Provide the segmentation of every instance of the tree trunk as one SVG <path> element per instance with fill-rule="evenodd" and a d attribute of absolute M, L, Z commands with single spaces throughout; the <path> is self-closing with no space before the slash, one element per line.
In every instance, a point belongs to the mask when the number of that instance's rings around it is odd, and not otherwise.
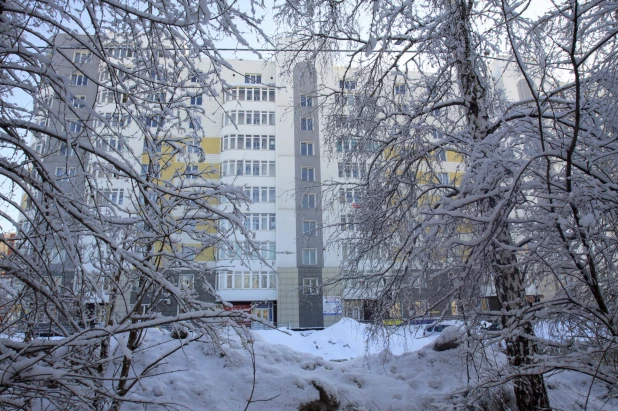
<path fill-rule="evenodd" d="M 119 399 L 123 397 L 128 393 L 127 382 L 132 363 L 132 359 L 125 355 L 122 362 L 122 367 L 116 391 L 116 397 L 113 401 L 110 410 L 113 411 L 119 411 L 123 400 Z M 134 330 L 129 332 L 129 335 L 126 348 L 132 352 L 137 348 L 141 334 L 141 330 Z"/>
<path fill-rule="evenodd" d="M 486 89 L 480 76 L 482 63 L 476 53 L 469 23 L 474 1 L 455 0 L 448 3 L 454 18 L 451 35 L 452 47 L 451 51 L 457 71 L 458 79 L 465 102 L 465 114 L 470 137 L 475 141 L 481 141 L 485 139 L 487 132 L 486 122 L 489 117 L 486 102 Z M 516 256 L 512 251 L 502 249 L 498 244 L 494 244 L 493 253 L 489 255 L 493 268 L 496 293 L 504 313 L 502 321 L 504 327 L 508 317 L 507 312 L 521 308 L 526 304 L 526 299 L 523 275 L 518 269 Z M 549 410 L 549 402 L 542 374 L 519 375 L 514 382 L 514 391 L 519 411 Z M 530 321 L 518 325 L 519 336 L 506 337 L 508 363 L 516 369 L 531 364 L 536 348 L 534 342 L 524 335 L 533 335 L 534 330 Z M 497 238 L 499 243 L 512 245 L 511 231 L 506 221 Z M 486 202 L 488 210 L 494 209 L 495 203 L 494 198 L 489 198 Z"/>
<path fill-rule="evenodd" d="M 494 279 L 497 297 L 503 311 L 502 322 L 503 327 L 507 326 L 509 312 L 523 308 L 527 303 L 523 276 L 516 266 L 516 255 L 510 250 L 506 250 L 495 244 L 493 261 Z M 520 411 L 543 410 L 550 410 L 549 401 L 542 374 L 521 374 L 514 379 L 514 392 L 518 407 Z M 534 330 L 532 324 L 528 321 L 524 321 L 517 326 L 521 334 L 516 336 L 507 336 L 505 340 L 507 347 L 507 356 L 510 365 L 516 368 L 524 368 L 529 365 L 533 364 L 533 357 L 536 351 L 536 343 L 526 336 L 534 336 Z M 498 242 L 507 245 L 512 245 L 510 230 L 507 225 L 498 236 Z"/>

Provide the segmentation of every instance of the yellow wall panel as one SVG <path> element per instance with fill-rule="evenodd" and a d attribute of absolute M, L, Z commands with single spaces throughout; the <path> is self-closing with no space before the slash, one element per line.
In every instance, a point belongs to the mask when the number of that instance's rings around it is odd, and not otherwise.
<path fill-rule="evenodd" d="M 219 154 L 220 152 L 220 138 L 216 137 L 218 138 L 203 138 L 201 142 L 201 146 L 204 150 L 205 154 Z"/>

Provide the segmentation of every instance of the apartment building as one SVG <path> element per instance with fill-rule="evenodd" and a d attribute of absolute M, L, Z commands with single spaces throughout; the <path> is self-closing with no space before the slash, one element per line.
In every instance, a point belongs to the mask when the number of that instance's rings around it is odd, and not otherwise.
<path fill-rule="evenodd" d="M 40 123 L 49 127 L 63 127 L 78 140 L 85 130 L 95 146 L 139 173 L 153 177 L 160 183 L 173 180 L 186 186 L 203 181 L 215 181 L 239 187 L 249 201 L 241 206 L 245 227 L 253 233 L 250 240 L 259 250 L 259 259 L 243 234 L 230 229 L 229 222 L 224 221 L 216 228 L 233 240 L 226 246 L 205 245 L 184 233 L 174 237 L 175 247 L 203 266 L 204 270 L 179 270 L 171 277 L 178 285 L 195 291 L 202 300 L 215 302 L 222 299 L 265 320 L 292 327 L 326 327 L 336 322 L 344 315 L 360 320 L 371 320 L 372 302 L 378 294 L 363 287 L 362 280 L 354 284 L 330 282 L 339 275 L 342 258 L 348 251 L 342 242 L 335 246 L 327 240 L 336 230 L 346 226 L 346 220 L 358 203 L 359 195 L 352 190 L 340 189 L 333 193 L 331 184 L 358 180 L 364 176 L 364 165 L 345 159 L 358 142 L 346 138 L 335 145 L 326 141 L 325 122 L 330 120 L 318 110 L 320 89 L 341 89 L 343 98 L 355 98 L 356 82 L 342 69 L 334 68 L 320 73 L 312 63 L 297 63 L 290 74 L 275 62 L 229 60 L 230 67 L 217 73 L 219 82 L 228 85 L 226 93 L 220 86 L 218 96 L 202 95 L 197 87 L 204 72 L 212 75 L 210 63 L 197 64 L 196 73 L 179 73 L 184 79 L 182 85 L 146 95 L 128 86 L 125 93 L 112 92 L 101 85 L 115 74 L 104 71 L 96 57 L 74 40 L 59 36 L 55 39 L 60 52 L 53 56 L 52 64 L 59 75 L 69 79 L 73 99 L 64 103 L 50 95 L 47 106 L 39 114 Z M 33 144 L 67 192 L 80 196 L 89 195 L 88 182 L 95 181 L 99 191 L 90 201 L 109 201 L 129 213 L 137 212 L 147 201 L 129 180 L 114 173 L 114 167 L 101 161 L 92 162 L 75 151 L 70 145 L 35 139 Z M 149 118 L 134 118 L 117 110 L 118 103 L 155 106 L 164 104 L 176 91 L 186 94 L 186 105 L 196 109 L 188 115 L 177 114 L 173 127 L 167 127 L 154 109 Z M 154 311 L 169 315 L 179 313 L 175 301 L 165 295 L 151 296 L 136 301 L 136 283 L 126 297 L 128 310 L 141 303 L 140 311 Z M 445 184 L 458 178 L 459 159 L 450 151 L 441 154 L 442 167 L 438 177 Z M 71 263 L 58 248 L 49 256 L 58 264 L 57 283 L 73 283 Z M 110 51 L 126 69 L 136 68 L 135 51 L 130 44 L 114 46 Z M 394 315 L 404 317 L 415 310 L 420 313 L 428 302 L 423 289 L 419 289 L 418 299 L 404 303 Z M 214 228 L 186 208 L 180 218 L 189 226 L 206 231 Z M 111 128 L 122 129 L 122 138 L 103 132 Z M 218 207 L 233 212 L 234 204 L 223 202 Z M 395 94 L 405 96 L 407 89 L 396 85 Z M 205 287 L 203 279 L 215 288 L 216 297 Z M 176 146 L 157 142 L 180 141 Z M 457 314 L 457 304 L 451 309 Z"/>
<path fill-rule="evenodd" d="M 245 227 L 252 232 L 251 242 L 259 249 L 261 258 L 252 253 L 245 237 L 241 233 L 229 231 L 224 220 L 217 229 L 232 238 L 231 245 L 223 247 L 207 247 L 182 233 L 174 237 L 175 246 L 206 268 L 199 272 L 180 270 L 172 277 L 179 285 L 195 291 L 205 301 L 225 300 L 266 320 L 293 327 L 324 327 L 336 322 L 342 315 L 341 293 L 325 295 L 322 285 L 325 278 L 338 275 L 340 254 L 326 250 L 323 232 L 322 181 L 331 178 L 337 167 L 323 152 L 317 108 L 317 74 L 312 66 L 300 64 L 291 78 L 284 76 L 277 64 L 258 61 L 229 61 L 233 69 L 225 69 L 218 75 L 229 86 L 228 92 L 215 97 L 197 93 L 198 76 L 212 69 L 207 61 L 194 73 L 185 73 L 186 104 L 199 109 L 189 116 L 176 115 L 177 124 L 167 128 L 156 114 L 148 118 L 135 118 L 129 113 L 118 110 L 118 103 L 155 106 L 170 99 L 170 89 L 144 96 L 129 84 L 125 94 L 104 87 L 112 76 L 121 81 L 121 71 L 109 73 L 81 43 L 59 35 L 55 40 L 59 51 L 51 58 L 56 74 L 68 79 L 72 97 L 67 102 L 49 93 L 36 114 L 41 126 L 66 132 L 70 141 L 62 143 L 35 136 L 33 145 L 66 193 L 94 204 L 112 203 L 116 212 L 138 213 L 149 200 L 121 173 L 114 172 L 114 160 L 161 183 L 180 179 L 186 187 L 203 180 L 217 181 L 241 188 L 249 201 L 241 206 Z M 54 283 L 76 288 L 75 268 L 62 249 L 52 244 L 39 244 L 47 250 L 54 272 Z M 156 311 L 167 315 L 179 312 L 175 301 L 162 295 L 136 299 L 137 282 L 125 300 L 127 311 L 139 303 L 138 312 Z M 132 70 L 136 67 L 135 51 L 130 44 L 110 46 L 110 52 L 125 69 Z M 72 141 L 91 145 L 109 155 L 109 163 L 82 151 Z M 198 230 L 212 230 L 211 223 L 189 218 L 186 208 L 179 217 Z M 157 142 L 175 140 L 184 142 L 184 149 Z M 215 287 L 216 297 L 207 291 L 203 279 Z M 221 209 L 231 211 L 234 205 L 222 202 Z M 31 223 L 24 218 L 21 229 L 26 231 Z M 104 298 L 95 302 L 102 307 L 109 302 Z M 164 132 L 167 139 L 157 139 Z M 113 129 L 122 133 L 105 133 Z"/>

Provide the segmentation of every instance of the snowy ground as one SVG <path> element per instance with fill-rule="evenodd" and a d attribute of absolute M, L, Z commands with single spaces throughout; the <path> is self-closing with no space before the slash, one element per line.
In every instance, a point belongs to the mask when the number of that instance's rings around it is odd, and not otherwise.
<path fill-rule="evenodd" d="M 276 332 L 272 330 L 252 331 L 256 338 L 261 338 L 268 343 L 285 345 L 296 351 L 320 356 L 326 360 L 337 360 L 354 358 L 368 354 L 377 354 L 384 351 L 387 341 L 392 354 L 400 355 L 406 352 L 416 351 L 435 340 L 439 334 L 435 332 L 424 337 L 423 332 L 424 326 L 412 326 L 404 328 L 396 327 L 384 327 L 382 332 L 367 342 L 369 327 L 350 319 L 344 319 L 330 327 L 320 331 L 291 332 L 286 330 L 282 332 Z"/>
<path fill-rule="evenodd" d="M 465 372 L 457 350 L 437 352 L 431 348 L 437 335 L 422 338 L 422 332 L 415 336 L 401 331 L 391 336 L 391 351 L 384 351 L 381 344 L 365 344 L 365 326 L 350 320 L 344 320 L 322 331 L 281 333 L 277 331 L 252 331 L 256 361 L 255 388 L 248 410 L 298 410 L 300 405 L 316 400 L 320 397 L 316 384 L 337 399 L 342 410 L 419 410 L 454 409 L 452 392 L 463 385 Z M 167 363 L 156 369 L 157 376 L 144 379 L 133 395 L 135 399 L 168 404 L 173 409 L 208 410 L 244 410 L 252 393 L 254 377 L 251 356 L 237 343 L 225 344 L 226 355 L 219 355 L 210 344 L 195 341 L 169 358 Z M 548 386 L 553 407 L 557 410 L 612 410 L 612 406 L 595 397 L 596 391 L 592 390 L 593 398 L 586 404 L 584 396 L 589 390 L 589 379 L 571 374 L 561 374 L 548 379 Z M 137 368 L 164 351 L 167 345 L 178 344 L 178 340 L 171 340 L 168 331 L 150 330 L 147 337 L 148 343 L 162 343 L 135 358 Z M 143 410 L 144 406 L 135 404 L 122 408 L 129 410 Z M 164 409 L 149 404 L 147 410 Z M 409 331 L 413 333 L 417 327 L 409 327 Z"/>

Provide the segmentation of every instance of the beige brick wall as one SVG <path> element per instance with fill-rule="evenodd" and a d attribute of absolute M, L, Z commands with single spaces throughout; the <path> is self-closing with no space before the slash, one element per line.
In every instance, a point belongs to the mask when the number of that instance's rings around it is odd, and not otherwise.
<path fill-rule="evenodd" d="M 278 295 L 277 312 L 278 326 L 286 326 L 288 322 L 291 327 L 298 327 L 299 319 L 299 301 L 298 278 L 298 272 L 297 268 L 278 268 L 278 277 L 279 281 L 278 286 Z"/>

